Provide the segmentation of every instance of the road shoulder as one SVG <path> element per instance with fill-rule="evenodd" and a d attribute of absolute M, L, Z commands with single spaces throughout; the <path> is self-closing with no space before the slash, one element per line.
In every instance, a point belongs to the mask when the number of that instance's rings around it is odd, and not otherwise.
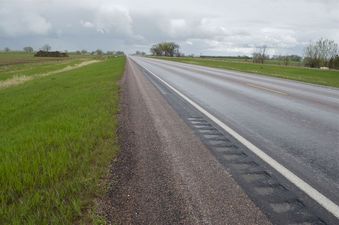
<path fill-rule="evenodd" d="M 125 74 L 122 84 L 122 97 L 119 134 L 121 149 L 121 153 L 117 160 L 112 166 L 111 185 L 106 204 L 106 217 L 111 223 L 126 224 L 270 224 L 264 214 L 260 211 L 196 136 L 193 132 L 180 118 L 156 89 L 143 75 L 138 68 L 132 61 L 128 60 Z"/>

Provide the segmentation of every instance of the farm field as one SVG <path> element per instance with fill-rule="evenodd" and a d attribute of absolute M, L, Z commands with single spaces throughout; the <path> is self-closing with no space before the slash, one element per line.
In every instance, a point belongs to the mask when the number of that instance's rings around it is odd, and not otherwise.
<path fill-rule="evenodd" d="M 92 56 L 83 55 L 69 54 L 69 57 L 63 57 L 65 58 L 59 57 L 33 57 L 34 53 L 16 52 L 0 52 L 0 66 L 5 66 L 22 64 L 35 63 L 47 62 L 56 61 L 56 62 L 72 60 L 76 58 L 83 58 L 90 57 Z"/>
<path fill-rule="evenodd" d="M 155 58 L 173 61 L 192 64 L 210 67 L 252 73 L 266 75 L 274 77 L 295 80 L 310 83 L 322 85 L 335 87 L 339 87 L 339 70 L 324 70 L 293 66 L 285 66 L 270 64 L 256 64 L 248 62 L 240 61 L 236 61 L 228 59 L 227 60 L 203 59 L 199 58 L 179 57 L 155 57 Z"/>
<path fill-rule="evenodd" d="M 82 56 L 72 55 L 69 57 L 64 58 L 58 57 L 34 57 L 33 54 L 23 53 L 9 52 L 11 53 L 0 53 L 0 81 L 6 80 L 14 77 L 29 76 L 49 72 L 67 67 L 68 66 L 73 66 L 81 62 L 89 60 L 95 58 L 92 56 Z"/>
<path fill-rule="evenodd" d="M 123 74 L 125 61 L 124 57 L 105 58 L 81 67 L 43 77 L 38 77 L 32 80 L 0 90 L 0 160 L 0 224 L 56 224 L 93 223 L 94 198 L 102 193 L 104 187 L 99 185 L 100 181 L 106 174 L 110 163 L 118 151 L 115 131 L 117 127 L 117 119 L 119 96 L 118 81 Z M 21 69 L 27 74 L 45 73 L 79 63 L 82 59 L 69 57 L 69 60 L 27 63 L 14 63 L 12 69 Z M 0 77 L 5 76 L 9 79 L 11 70 L 2 65 L 0 69 Z M 0 62 L 4 61 L 1 57 Z"/>

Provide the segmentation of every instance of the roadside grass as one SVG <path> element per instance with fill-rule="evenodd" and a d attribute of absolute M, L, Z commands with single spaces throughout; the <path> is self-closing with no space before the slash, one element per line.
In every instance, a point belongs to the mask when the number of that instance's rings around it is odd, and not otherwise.
<path fill-rule="evenodd" d="M 245 63 L 253 63 L 252 60 L 253 59 L 248 59 L 232 57 L 204 57 L 206 58 L 201 58 L 203 59 L 217 61 L 219 60 L 220 61 L 234 62 Z M 282 60 L 274 59 L 267 59 L 266 61 L 265 59 L 265 64 L 276 65 L 286 66 Z M 303 62 L 291 61 L 291 60 L 288 62 L 288 66 L 303 66 Z"/>
<path fill-rule="evenodd" d="M 92 223 L 91 211 L 94 207 L 93 200 L 103 192 L 102 179 L 107 173 L 110 162 L 116 156 L 118 149 L 116 137 L 119 91 L 118 82 L 124 71 L 125 57 L 118 57 L 93 64 L 74 70 L 30 81 L 21 85 L 6 89 L 0 90 L 0 187 L 0 200 L 1 204 L 0 219 L 0 224 L 59 224 Z"/>
<path fill-rule="evenodd" d="M 339 71 L 335 70 L 326 70 L 314 69 L 302 67 L 285 66 L 266 64 L 258 64 L 242 62 L 219 60 L 215 60 L 195 58 L 180 57 L 180 58 L 172 57 L 152 57 L 154 58 L 167 60 L 198 65 L 216 68 L 252 73 L 260 74 L 275 77 L 294 80 L 310 83 L 322 85 L 335 87 L 339 87 Z"/>

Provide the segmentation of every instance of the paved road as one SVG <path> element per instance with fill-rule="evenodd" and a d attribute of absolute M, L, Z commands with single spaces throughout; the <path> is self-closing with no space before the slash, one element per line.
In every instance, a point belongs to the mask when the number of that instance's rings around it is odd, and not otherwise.
<path fill-rule="evenodd" d="M 167 61 L 135 57 L 133 59 L 141 66 L 148 69 L 194 101 L 269 155 L 319 191 L 338 205 L 339 203 L 339 89 L 329 88 L 292 81 L 204 67 Z"/>
<path fill-rule="evenodd" d="M 200 140 L 182 120 L 156 88 L 144 75 L 136 64 L 128 59 L 124 77 L 121 83 L 122 91 L 121 112 L 119 118 L 119 138 L 121 146 L 121 151 L 117 160 L 114 164 L 112 170 L 112 181 L 106 204 L 98 204 L 104 209 L 111 224 L 169 224 L 173 225 L 178 224 L 239 224 L 267 225 L 271 224 L 263 213 L 248 197 L 226 170 L 220 165 L 216 159 Z"/>

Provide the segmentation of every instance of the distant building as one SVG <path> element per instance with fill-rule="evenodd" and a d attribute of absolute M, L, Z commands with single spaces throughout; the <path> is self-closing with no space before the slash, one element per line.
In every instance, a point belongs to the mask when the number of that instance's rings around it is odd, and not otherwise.
<path fill-rule="evenodd" d="M 34 56 L 37 57 L 68 57 L 68 54 L 67 53 L 63 53 L 58 51 L 45 51 L 39 50 L 41 51 L 36 52 Z"/>

